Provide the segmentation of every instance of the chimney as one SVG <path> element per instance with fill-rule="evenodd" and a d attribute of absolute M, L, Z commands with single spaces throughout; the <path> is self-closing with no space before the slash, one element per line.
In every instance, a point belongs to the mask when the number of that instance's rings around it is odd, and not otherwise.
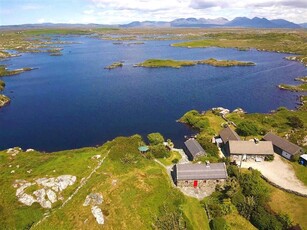
<path fill-rule="evenodd" d="M 206 167 L 210 167 L 210 162 L 208 161 L 206 161 Z"/>

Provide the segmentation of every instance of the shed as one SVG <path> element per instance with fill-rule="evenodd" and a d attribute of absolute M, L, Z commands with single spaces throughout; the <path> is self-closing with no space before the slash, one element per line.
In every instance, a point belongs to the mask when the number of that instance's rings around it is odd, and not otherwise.
<path fill-rule="evenodd" d="M 225 163 L 209 163 L 205 164 L 201 163 L 203 164 L 177 164 L 175 167 L 175 183 L 179 186 L 191 186 L 195 187 L 200 186 L 204 186 L 210 184 L 210 182 L 214 182 L 214 184 L 221 182 L 223 182 L 228 178 L 227 171 Z"/>
<path fill-rule="evenodd" d="M 233 141 L 237 141 L 241 140 L 238 134 L 233 130 L 229 127 L 227 127 L 222 130 L 221 130 L 219 134 L 224 144 L 225 144 L 229 141 L 231 140 Z"/>
<path fill-rule="evenodd" d="M 288 159 L 292 159 L 292 157 L 298 154 L 302 154 L 303 153 L 303 149 L 297 145 L 293 143 L 289 142 L 289 141 L 274 134 L 270 132 L 263 137 L 263 140 L 267 141 L 271 141 L 273 143 L 274 151 L 275 152 L 280 155 Z"/>
<path fill-rule="evenodd" d="M 193 138 L 191 138 L 184 142 L 184 143 L 186 147 L 186 152 L 191 161 L 192 160 L 196 159 L 195 158 L 199 156 L 206 155 L 206 153 L 205 151 L 198 142 Z"/>

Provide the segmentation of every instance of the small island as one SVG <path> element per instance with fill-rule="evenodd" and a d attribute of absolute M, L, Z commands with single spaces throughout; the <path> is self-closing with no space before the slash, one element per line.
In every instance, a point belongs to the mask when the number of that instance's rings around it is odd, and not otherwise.
<path fill-rule="evenodd" d="M 6 66 L 4 65 L 0 65 L 0 77 L 6 76 L 10 76 L 19 74 L 24 72 L 33 70 L 33 68 L 31 68 L 27 67 L 13 70 L 8 70 Z"/>
<path fill-rule="evenodd" d="M 135 65 L 133 66 L 137 67 L 158 68 L 163 67 L 180 68 L 186 66 L 194 66 L 200 64 L 204 64 L 213 66 L 217 67 L 221 67 L 242 66 L 253 66 L 256 64 L 252 62 L 245 62 L 233 60 L 217 60 L 213 58 L 210 58 L 210 59 L 194 61 L 192 60 L 186 60 L 182 61 L 180 60 L 160 59 L 149 59 L 141 63 Z"/>
<path fill-rule="evenodd" d="M 303 84 L 297 85 L 292 85 L 282 84 L 278 85 L 279 89 L 292 91 L 297 92 L 307 92 L 307 76 L 303 76 L 305 77 L 298 77 L 293 80 L 299 81 L 304 83 Z"/>
<path fill-rule="evenodd" d="M 105 67 L 105 69 L 109 69 L 109 70 L 117 68 L 122 67 L 124 62 L 122 61 L 118 62 L 115 62 L 110 65 Z"/>
<path fill-rule="evenodd" d="M 0 108 L 5 106 L 6 105 L 10 103 L 10 98 L 7 97 L 7 96 L 0 94 Z"/>
<path fill-rule="evenodd" d="M 0 82 L 0 91 L 3 91 L 5 87 L 5 81 L 4 83 L 1 79 Z"/>
<path fill-rule="evenodd" d="M 64 49 L 61 48 L 51 48 L 53 49 L 48 49 L 47 52 L 48 52 L 50 56 L 62 56 L 62 55 L 61 51 Z"/>

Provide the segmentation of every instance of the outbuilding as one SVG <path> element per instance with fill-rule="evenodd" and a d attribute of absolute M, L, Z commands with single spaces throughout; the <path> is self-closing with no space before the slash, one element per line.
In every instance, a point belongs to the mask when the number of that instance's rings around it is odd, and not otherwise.
<path fill-rule="evenodd" d="M 232 140 L 227 143 L 227 148 L 226 148 L 228 153 L 233 160 L 241 159 L 245 160 L 250 159 L 255 159 L 256 161 L 260 161 L 264 160 L 265 157 L 272 156 L 274 155 L 273 146 L 271 141 L 259 141 L 255 140 L 249 141 L 232 141 Z"/>
<path fill-rule="evenodd" d="M 263 137 L 263 140 L 267 141 L 271 141 L 273 143 L 274 151 L 275 152 L 280 155 L 290 160 L 291 159 L 296 155 L 299 154 L 303 154 L 303 149 L 297 145 L 293 143 L 289 142 L 289 141 L 274 134 L 270 132 Z"/>
<path fill-rule="evenodd" d="M 202 187 L 207 186 L 214 187 L 218 184 L 223 184 L 228 177 L 225 163 L 209 163 L 203 164 L 205 163 L 198 164 L 200 163 L 192 164 L 178 164 L 174 166 L 174 176 L 175 184 L 179 187 Z"/>
<path fill-rule="evenodd" d="M 186 146 L 185 151 L 187 155 L 190 160 L 194 160 L 196 158 L 200 156 L 206 155 L 206 153 L 205 151 L 198 142 L 193 138 L 191 138 L 184 142 L 185 146 Z"/>
<path fill-rule="evenodd" d="M 227 127 L 220 131 L 219 135 L 221 139 L 223 144 L 225 145 L 228 141 L 232 140 L 233 141 L 239 141 L 241 140 L 238 134 L 228 126 L 229 127 Z"/>

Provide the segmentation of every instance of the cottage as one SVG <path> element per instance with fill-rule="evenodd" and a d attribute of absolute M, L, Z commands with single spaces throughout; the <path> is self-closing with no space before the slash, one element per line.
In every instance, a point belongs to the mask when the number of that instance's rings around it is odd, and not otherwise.
<path fill-rule="evenodd" d="M 302 154 L 304 155 L 301 155 L 299 159 L 299 163 L 302 165 L 307 166 L 307 154 Z"/>
<path fill-rule="evenodd" d="M 267 141 L 271 141 L 273 143 L 274 151 L 275 152 L 280 155 L 290 160 L 291 159 L 296 155 L 299 154 L 303 154 L 303 149 L 300 147 L 292 143 L 287 140 L 276 135 L 272 133 L 267 133 L 263 138 L 263 140 Z"/>
<path fill-rule="evenodd" d="M 238 134 L 233 130 L 229 127 L 228 127 L 224 128 L 224 129 L 220 131 L 219 135 L 221 139 L 223 144 L 225 144 L 229 141 L 231 140 L 234 141 L 239 141 L 241 140 Z"/>
<path fill-rule="evenodd" d="M 265 157 L 272 156 L 274 155 L 273 146 L 271 141 L 256 141 L 258 140 L 252 141 L 234 141 L 230 140 L 227 144 L 226 150 L 230 156 L 234 160 L 239 159 L 239 157 L 241 157 L 240 159 L 246 160 L 247 159 L 255 159 L 256 161 L 260 161 L 264 159 Z"/>
<path fill-rule="evenodd" d="M 204 149 L 201 146 L 194 138 L 191 138 L 184 142 L 184 143 L 186 147 L 186 150 L 185 148 L 188 157 L 189 157 L 190 160 L 194 160 L 195 158 L 199 156 L 206 155 L 206 153 Z"/>
<path fill-rule="evenodd" d="M 210 187 L 214 187 L 218 184 L 223 184 L 228 177 L 225 163 L 208 163 L 204 164 L 178 164 L 174 166 L 174 180 L 176 185 L 180 187 L 202 187 L 206 186 Z"/>

